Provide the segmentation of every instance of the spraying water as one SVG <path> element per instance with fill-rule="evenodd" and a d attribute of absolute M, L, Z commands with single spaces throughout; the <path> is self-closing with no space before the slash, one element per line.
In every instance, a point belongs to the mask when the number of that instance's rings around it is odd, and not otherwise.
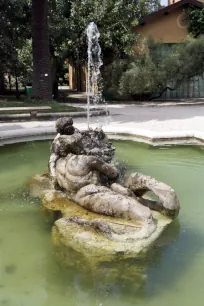
<path fill-rule="evenodd" d="M 88 128 L 89 130 L 90 120 L 90 104 L 92 103 L 97 104 L 102 101 L 102 84 L 101 77 L 100 68 L 103 64 L 101 57 L 101 48 L 99 44 L 99 40 L 100 34 L 96 25 L 93 21 L 88 25 L 87 29 L 88 51 L 88 72 L 87 93 L 87 122 Z"/>

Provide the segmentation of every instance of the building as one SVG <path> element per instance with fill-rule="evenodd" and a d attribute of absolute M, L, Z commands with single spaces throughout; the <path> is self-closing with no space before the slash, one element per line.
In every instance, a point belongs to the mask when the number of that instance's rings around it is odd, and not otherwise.
<path fill-rule="evenodd" d="M 84 66 L 79 66 L 75 65 L 71 60 L 69 61 L 68 62 L 69 83 L 69 88 L 72 90 L 76 90 L 81 92 L 85 92 L 86 90 L 87 74 L 86 67 Z"/>
<path fill-rule="evenodd" d="M 199 8 L 203 7 L 204 0 L 200 1 L 194 0 L 169 0 L 169 5 L 145 17 L 141 22 L 139 26 L 135 28 L 135 31 L 140 34 L 140 39 L 145 37 L 150 36 L 156 39 L 156 40 L 160 40 L 164 43 L 179 43 L 186 39 L 188 35 L 188 29 L 189 21 L 187 16 L 184 11 L 189 5 L 192 5 Z"/>
<path fill-rule="evenodd" d="M 135 28 L 135 32 L 140 34 L 140 38 L 141 42 L 145 37 L 151 37 L 165 44 L 171 45 L 175 44 L 180 43 L 186 39 L 189 35 L 188 31 L 189 21 L 188 17 L 185 11 L 190 5 L 199 8 L 203 8 L 204 0 L 196 1 L 198 0 L 168 0 L 168 6 L 162 8 L 158 11 L 151 14 L 145 17 L 141 22 L 139 26 Z M 188 82 L 189 83 L 184 84 L 174 91 L 167 91 L 163 96 L 163 98 L 168 99 L 179 98 L 197 98 L 204 97 L 204 79 L 201 77 L 195 77 Z M 171 82 L 170 87 L 174 88 L 174 81 Z"/>
<path fill-rule="evenodd" d="M 152 37 L 157 40 L 161 41 L 165 44 L 173 44 L 180 43 L 185 40 L 188 36 L 188 30 L 189 22 L 188 17 L 185 13 L 185 9 L 189 7 L 189 5 L 194 6 L 198 8 L 202 8 L 204 4 L 204 0 L 168 0 L 168 6 L 163 7 L 159 10 L 145 17 L 141 22 L 134 30 L 135 32 L 140 34 L 139 40 L 143 41 L 142 40 L 146 37 Z M 163 97 L 168 99 L 173 98 L 204 97 L 204 80 L 201 78 L 195 78 L 188 84 L 186 84 L 177 90 L 172 92 L 167 92 Z M 70 89 L 76 90 L 77 89 L 81 91 L 86 91 L 86 76 L 87 76 L 85 67 L 77 67 L 70 62 L 69 67 L 69 75 Z"/>

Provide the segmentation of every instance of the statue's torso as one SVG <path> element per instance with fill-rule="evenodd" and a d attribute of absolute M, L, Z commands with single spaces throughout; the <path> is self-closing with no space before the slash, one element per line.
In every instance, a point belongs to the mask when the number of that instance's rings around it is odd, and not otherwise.
<path fill-rule="evenodd" d="M 100 174 L 95 170 L 90 169 L 90 158 L 89 156 L 79 155 L 75 155 L 69 154 L 66 158 L 62 158 L 57 161 L 56 168 L 56 174 L 57 182 L 58 180 L 60 186 L 71 192 L 76 192 L 81 188 L 87 185 L 91 184 L 100 185 Z"/>

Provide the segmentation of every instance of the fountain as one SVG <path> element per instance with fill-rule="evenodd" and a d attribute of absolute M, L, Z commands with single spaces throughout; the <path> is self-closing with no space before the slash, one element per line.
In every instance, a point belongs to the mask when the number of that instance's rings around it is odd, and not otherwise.
<path fill-rule="evenodd" d="M 51 153 L 49 161 L 50 189 L 43 194 L 43 206 L 50 211 L 57 211 L 59 217 L 53 228 L 53 238 L 56 244 L 61 243 L 83 254 L 88 258 L 95 256 L 98 260 L 102 257 L 111 258 L 119 253 L 128 256 L 135 256 L 149 247 L 161 234 L 164 229 L 177 215 L 179 211 L 179 202 L 173 189 L 167 185 L 141 173 L 135 173 L 125 177 L 119 164 L 114 161 L 115 149 L 109 141 L 102 129 L 90 130 L 90 103 L 98 103 L 102 98 L 102 91 L 100 85 L 101 50 L 98 40 L 100 35 L 96 25 L 92 21 L 87 28 L 88 48 L 88 83 L 87 106 L 87 119 L 88 131 L 81 132 L 74 127 L 72 118 L 63 117 L 57 120 L 56 125 L 57 134 L 51 146 Z M 157 200 L 143 196 L 149 191 L 153 192 Z"/>
<path fill-rule="evenodd" d="M 92 103 L 97 104 L 101 102 L 102 100 L 102 86 L 100 68 L 101 67 L 103 63 L 101 57 L 101 48 L 99 44 L 99 40 L 100 34 L 96 25 L 93 21 L 88 25 L 87 30 L 87 38 L 88 48 L 87 52 L 88 56 L 88 71 L 87 92 L 87 122 L 88 130 L 90 127 L 90 104 Z"/>
<path fill-rule="evenodd" d="M 99 129 L 81 132 L 73 126 L 73 119 L 64 117 L 57 120 L 56 125 L 57 134 L 51 146 L 51 153 L 49 161 L 49 168 L 50 178 L 48 182 L 49 188 L 43 193 L 42 200 L 44 208 L 49 211 L 57 212 L 59 218 L 55 223 L 52 234 L 55 244 L 61 244 L 71 248 L 93 261 L 93 257 L 98 260 L 111 259 L 118 254 L 130 257 L 140 253 L 149 248 L 152 244 L 161 234 L 165 228 L 177 215 L 179 211 L 179 202 L 173 189 L 167 185 L 141 173 L 136 173 L 124 176 L 119 175 L 120 169 L 114 158 L 115 149 L 108 140 L 103 130 Z M 153 192 L 157 200 L 143 196 L 149 191 Z"/>
<path fill-rule="evenodd" d="M 35 173 L 41 173 L 45 170 L 48 151 L 48 142 L 32 142 L 1 147 L 1 238 L 1 258 L 0 269 L 2 276 L 0 287 L 1 295 L 0 304 L 65 305 L 68 299 L 74 305 L 146 305 L 163 305 L 178 304 L 182 301 L 187 305 L 202 303 L 203 297 L 202 282 L 203 248 L 203 190 L 202 186 L 203 164 L 203 147 L 167 147 L 163 150 L 132 142 L 115 141 L 116 151 L 101 129 L 80 132 L 74 127 L 72 118 L 61 118 L 56 123 L 57 135 L 52 143 L 49 164 L 49 173 L 35 176 L 28 184 L 28 178 Z M 177 188 L 181 200 L 184 204 L 179 224 L 178 218 L 173 222 L 179 211 L 178 200 L 173 188 L 148 176 L 138 173 L 138 168 L 142 172 L 151 174 Z M 120 173 L 121 166 L 115 161 L 115 154 L 126 160 L 133 174 Z M 41 194 L 44 211 L 55 217 L 54 225 L 39 212 L 40 202 L 38 195 Z M 52 237 L 55 248 L 49 242 L 50 224 L 52 228 Z M 155 201 L 148 191 L 152 191 L 157 198 Z M 172 222 L 168 229 L 162 236 L 164 229 Z M 61 267 L 54 256 L 60 261 Z"/>

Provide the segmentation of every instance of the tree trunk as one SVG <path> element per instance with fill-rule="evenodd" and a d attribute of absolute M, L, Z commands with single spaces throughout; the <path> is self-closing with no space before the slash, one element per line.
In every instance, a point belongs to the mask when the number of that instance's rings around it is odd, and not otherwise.
<path fill-rule="evenodd" d="M 5 92 L 5 88 L 4 75 L 2 74 L 0 74 L 0 95 L 3 95 Z"/>
<path fill-rule="evenodd" d="M 51 71 L 50 55 L 49 46 L 49 41 L 48 16 L 48 0 L 32 0 L 32 38 L 33 60 L 33 72 L 32 93 L 32 97 L 36 99 L 49 100 L 53 99 L 52 98 Z"/>
<path fill-rule="evenodd" d="M 18 100 L 20 97 L 19 89 L 18 78 L 16 74 L 15 76 L 15 82 L 16 90 L 15 95 Z"/>
<path fill-rule="evenodd" d="M 11 95 L 12 90 L 11 77 L 10 73 L 8 77 L 9 81 L 9 91 Z"/>
<path fill-rule="evenodd" d="M 82 88 L 81 75 L 81 70 L 82 68 L 80 64 L 77 64 L 76 69 L 76 83 L 77 91 L 82 92 Z"/>

